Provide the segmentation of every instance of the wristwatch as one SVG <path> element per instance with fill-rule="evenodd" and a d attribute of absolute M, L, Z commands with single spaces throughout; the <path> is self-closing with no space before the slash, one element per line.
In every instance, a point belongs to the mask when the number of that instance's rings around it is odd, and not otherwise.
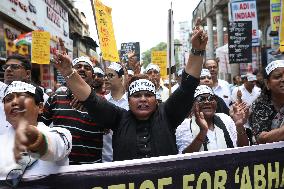
<path fill-rule="evenodd" d="M 198 56 L 204 56 L 205 50 L 199 50 L 192 48 L 191 51 L 192 54 Z"/>

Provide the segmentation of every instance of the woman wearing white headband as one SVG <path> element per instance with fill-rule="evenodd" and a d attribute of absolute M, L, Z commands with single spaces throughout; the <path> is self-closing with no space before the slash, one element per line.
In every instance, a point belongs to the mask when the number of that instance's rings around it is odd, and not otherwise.
<path fill-rule="evenodd" d="M 184 120 L 191 108 L 193 103 L 193 97 L 194 91 L 200 81 L 198 80 L 201 70 L 203 57 L 208 37 L 200 27 L 200 20 L 198 20 L 196 29 L 195 29 L 191 40 L 193 49 L 189 57 L 189 60 L 182 75 L 181 85 L 169 99 L 163 104 L 157 105 L 155 94 L 156 89 L 154 83 L 145 76 L 134 76 L 131 80 L 128 90 L 130 111 L 126 111 L 97 97 L 90 87 L 86 84 L 74 70 L 72 70 L 69 57 L 65 54 L 63 48 L 63 53 L 59 53 L 56 58 L 58 61 L 55 65 L 56 67 L 66 79 L 68 87 L 72 90 L 73 94 L 82 102 L 88 111 L 97 121 L 103 127 L 112 129 L 114 133 L 113 138 L 113 160 L 122 160 L 158 156 L 176 154 L 178 153 L 175 138 L 175 128 Z"/>
<path fill-rule="evenodd" d="M 267 65 L 265 69 L 266 86 L 264 88 L 261 94 L 255 101 L 252 105 L 252 111 L 250 117 L 250 124 L 257 143 L 267 143 L 280 141 L 284 141 L 284 60 L 276 60 Z"/>
<path fill-rule="evenodd" d="M 216 96 L 211 88 L 205 85 L 199 85 L 195 91 L 194 97 L 195 101 L 193 111 L 194 115 L 190 119 L 185 119 L 181 125 L 177 128 L 176 132 L 177 144 L 179 153 L 189 153 L 201 151 L 206 151 L 244 146 L 249 144 L 247 135 L 245 131 L 244 124 L 247 120 L 246 113 L 247 109 L 244 103 L 237 105 L 239 106 L 234 105 L 234 110 L 233 119 L 229 116 L 223 113 L 216 113 L 216 109 L 217 105 Z"/>

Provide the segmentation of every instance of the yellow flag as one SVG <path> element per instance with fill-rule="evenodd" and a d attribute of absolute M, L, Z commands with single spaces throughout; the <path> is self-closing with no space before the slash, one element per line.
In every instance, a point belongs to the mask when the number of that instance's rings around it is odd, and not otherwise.
<path fill-rule="evenodd" d="M 281 16 L 280 23 L 279 34 L 280 50 L 282 52 L 284 52 L 284 20 L 283 22 L 284 16 L 284 0 L 281 0 Z"/>
<path fill-rule="evenodd" d="M 32 63 L 43 64 L 49 64 L 50 62 L 50 33 L 45 31 L 33 31 L 32 34 L 32 52 L 31 61 Z"/>
<path fill-rule="evenodd" d="M 103 59 L 106 60 L 114 62 L 119 62 L 119 55 L 117 49 L 115 37 L 113 28 L 111 12 L 112 10 L 111 8 L 104 5 L 98 0 L 95 0 L 94 8 L 95 12 L 96 22 L 98 34 L 99 36 L 100 46 L 102 53 Z"/>
<path fill-rule="evenodd" d="M 160 74 L 163 79 L 165 79 L 167 76 L 167 51 L 152 51 L 151 54 L 151 62 L 158 65 L 160 68 Z"/>

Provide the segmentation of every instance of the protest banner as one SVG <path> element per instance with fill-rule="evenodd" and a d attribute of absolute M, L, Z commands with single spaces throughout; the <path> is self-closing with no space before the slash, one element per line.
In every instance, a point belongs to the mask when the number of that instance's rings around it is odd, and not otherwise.
<path fill-rule="evenodd" d="M 230 22 L 229 25 L 228 33 L 229 37 L 229 46 L 228 44 L 229 52 L 229 63 L 232 64 L 236 63 L 240 64 L 241 63 L 251 63 L 252 61 L 252 47 L 251 43 L 252 35 L 251 33 L 252 23 L 251 21 L 238 21 L 236 22 Z"/>
<path fill-rule="evenodd" d="M 36 175 L 27 173 L 18 188 L 67 188 L 110 189 L 173 189 L 206 188 L 211 189 L 216 188 L 223 189 L 221 188 L 234 189 L 239 188 L 243 189 L 248 188 L 284 188 L 284 142 L 254 146 L 250 146 L 241 148 L 225 149 L 217 151 L 175 155 L 117 162 L 88 165 L 77 165 L 67 166 L 50 171 L 44 170 Z M 42 175 L 53 173 L 46 177 Z"/>
<path fill-rule="evenodd" d="M 43 64 L 49 64 L 50 62 L 50 33 L 45 31 L 33 31 L 32 34 L 32 50 L 31 61 L 32 63 Z"/>
<path fill-rule="evenodd" d="M 234 0 L 231 2 L 232 14 L 232 21 L 251 21 L 252 23 L 252 31 L 251 29 L 252 37 L 252 46 L 259 46 L 260 44 L 260 40 L 258 28 L 257 9 L 255 0 L 245 0 L 247 1 L 241 0 Z"/>
<path fill-rule="evenodd" d="M 140 43 L 138 42 L 130 42 L 126 43 L 121 43 L 120 57 L 120 61 L 123 62 L 127 62 L 128 60 L 128 53 L 132 51 L 136 53 L 135 54 L 137 57 L 137 61 L 140 61 Z"/>
<path fill-rule="evenodd" d="M 158 65 L 160 68 L 160 75 L 164 80 L 167 76 L 167 51 L 152 51 L 151 54 L 151 62 Z"/>
<path fill-rule="evenodd" d="M 94 8 L 95 12 L 96 24 L 100 44 L 100 48 L 102 52 L 102 55 L 103 59 L 108 61 L 115 62 L 119 62 L 119 56 L 116 44 L 116 40 L 115 39 L 111 13 L 112 9 L 110 7 L 106 6 L 101 2 L 98 0 L 94 0 Z"/>

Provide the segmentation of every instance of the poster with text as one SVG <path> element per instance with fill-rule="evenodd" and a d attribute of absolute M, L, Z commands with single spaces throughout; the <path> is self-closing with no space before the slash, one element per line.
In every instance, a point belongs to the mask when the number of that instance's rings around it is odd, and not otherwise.
<path fill-rule="evenodd" d="M 252 46 L 259 46 L 260 39 L 258 29 L 258 28 L 257 9 L 255 0 L 248 0 L 244 1 L 234 1 L 231 3 L 232 13 L 232 17 L 233 21 L 251 21 L 252 23 L 252 31 L 251 29 L 252 37 Z"/>
<path fill-rule="evenodd" d="M 45 31 L 33 31 L 32 34 L 32 52 L 31 61 L 32 63 L 43 64 L 49 64 L 50 62 L 50 33 Z"/>
<path fill-rule="evenodd" d="M 99 1 L 100 0 L 95 0 L 94 7 L 95 10 L 96 24 L 99 37 L 100 44 L 100 48 L 102 52 L 102 56 L 104 60 L 107 60 L 113 62 L 119 62 L 119 56 L 116 44 L 111 14 L 112 10 L 110 7 L 106 6 Z"/>

